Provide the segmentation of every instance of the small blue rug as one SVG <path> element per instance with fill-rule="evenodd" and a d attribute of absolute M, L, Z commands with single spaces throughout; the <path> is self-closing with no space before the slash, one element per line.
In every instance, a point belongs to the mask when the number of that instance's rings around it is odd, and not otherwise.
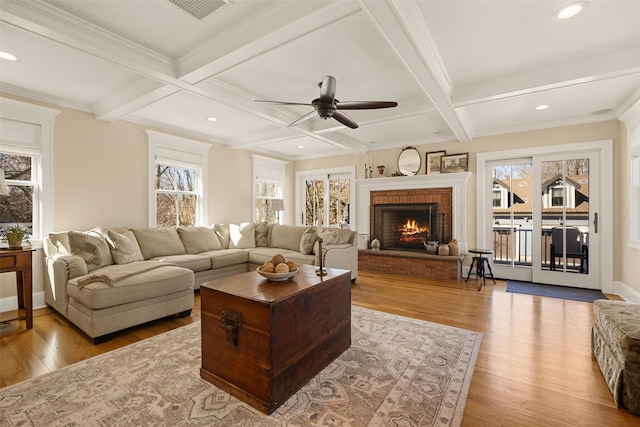
<path fill-rule="evenodd" d="M 507 280 L 507 292 L 519 293 L 524 294 L 541 296 L 587 302 L 592 302 L 597 299 L 608 299 L 602 292 L 598 290 L 560 286 Z"/>

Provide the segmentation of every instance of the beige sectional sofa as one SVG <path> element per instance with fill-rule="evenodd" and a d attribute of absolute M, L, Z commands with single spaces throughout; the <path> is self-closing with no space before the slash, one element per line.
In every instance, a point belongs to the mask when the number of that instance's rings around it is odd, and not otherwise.
<path fill-rule="evenodd" d="M 315 227 L 295 226 L 261 223 L 243 223 L 239 224 L 219 224 L 209 227 L 149 228 L 98 228 L 88 231 L 70 231 L 50 233 L 44 244 L 46 267 L 45 302 L 81 329 L 96 342 L 104 341 L 114 332 L 149 321 L 173 315 L 189 315 L 193 306 L 193 291 L 207 281 L 253 270 L 277 254 L 281 254 L 289 260 L 299 264 L 319 265 L 320 260 Z M 323 232 L 323 263 L 327 267 L 351 270 L 352 281 L 356 280 L 358 251 L 355 245 L 356 232 L 347 229 L 325 228 Z"/>

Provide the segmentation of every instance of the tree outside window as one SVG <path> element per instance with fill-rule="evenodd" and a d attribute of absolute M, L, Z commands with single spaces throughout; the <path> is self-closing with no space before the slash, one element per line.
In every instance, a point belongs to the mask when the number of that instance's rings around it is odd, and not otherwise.
<path fill-rule="evenodd" d="M 170 165 L 156 164 L 156 226 L 160 227 L 191 226 L 196 225 L 197 199 L 197 171 L 185 168 Z"/>
<path fill-rule="evenodd" d="M 33 217 L 34 197 L 37 186 L 32 172 L 35 161 L 34 157 L 30 156 L 0 152 L 0 167 L 5 171 L 5 177 L 9 190 L 9 195 L 6 197 L 0 197 L 0 227 L 4 229 L 7 226 L 18 224 L 28 229 L 31 234 L 33 231 Z"/>

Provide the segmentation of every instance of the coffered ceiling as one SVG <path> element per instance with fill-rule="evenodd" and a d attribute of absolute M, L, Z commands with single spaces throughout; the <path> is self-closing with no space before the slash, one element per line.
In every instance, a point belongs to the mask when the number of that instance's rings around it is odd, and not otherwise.
<path fill-rule="evenodd" d="M 343 0 L 337 1 L 211 0 L 207 5 L 215 4 L 203 19 L 196 18 L 174 3 L 189 9 L 190 0 L 0 0 L 0 50 L 15 54 L 17 61 L 0 60 L 0 89 L 4 92 L 91 112 L 100 120 L 126 120 L 190 136 L 289 159 L 303 159 L 446 141 L 462 145 L 480 136 L 616 118 L 640 97 L 640 1 L 599 0 L 586 2 L 581 14 L 564 22 L 552 19 L 555 12 L 567 3 L 561 1 L 411 0 Z M 313 107 L 264 104 L 254 100 L 275 100 L 307 103 L 319 96 L 318 83 L 328 74 L 337 79 L 337 99 L 344 101 L 398 101 L 398 108 L 347 112 L 361 127 L 349 129 L 334 120 L 313 119 L 293 127 L 287 126 Z M 541 103 L 550 106 L 544 110 L 535 110 Z"/>

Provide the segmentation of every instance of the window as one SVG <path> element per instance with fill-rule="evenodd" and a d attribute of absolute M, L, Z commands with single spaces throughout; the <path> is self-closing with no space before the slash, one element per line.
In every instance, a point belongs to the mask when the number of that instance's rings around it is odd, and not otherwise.
<path fill-rule="evenodd" d="M 564 188 L 562 187 L 552 187 L 550 188 L 551 194 L 551 206 L 554 207 L 564 207 Z"/>
<path fill-rule="evenodd" d="M 323 224 L 327 226 L 355 229 L 351 213 L 351 207 L 355 205 L 355 167 L 346 167 L 333 169 L 297 172 L 297 204 L 296 215 L 300 220 L 299 225 L 316 225 L 321 216 Z"/>
<path fill-rule="evenodd" d="M 31 235 L 30 239 L 33 247 L 40 247 L 40 240 L 52 230 L 52 176 L 53 121 L 61 111 L 0 97 L 0 168 L 4 169 L 9 192 L 9 196 L 0 196 L 0 227 L 18 224 L 28 229 Z"/>
<path fill-rule="evenodd" d="M 189 226 L 195 226 L 197 221 L 196 215 L 198 203 L 198 196 L 196 184 L 198 180 L 199 171 L 166 164 L 156 163 L 156 227 Z"/>
<path fill-rule="evenodd" d="M 253 155 L 253 162 L 254 192 L 254 221 L 259 222 L 266 221 L 270 223 L 282 223 L 282 212 L 284 209 L 284 204 L 283 200 L 284 190 L 285 170 L 287 162 L 257 155 Z"/>
<path fill-rule="evenodd" d="M 149 179 L 150 185 L 149 208 L 149 227 L 168 227 L 202 225 L 207 225 L 206 208 L 208 153 L 211 146 L 208 144 L 155 132 L 147 131 L 149 146 Z"/>
<path fill-rule="evenodd" d="M 493 207 L 497 207 L 498 208 L 502 207 L 502 191 L 499 189 L 495 189 L 494 187 L 493 194 Z"/>

